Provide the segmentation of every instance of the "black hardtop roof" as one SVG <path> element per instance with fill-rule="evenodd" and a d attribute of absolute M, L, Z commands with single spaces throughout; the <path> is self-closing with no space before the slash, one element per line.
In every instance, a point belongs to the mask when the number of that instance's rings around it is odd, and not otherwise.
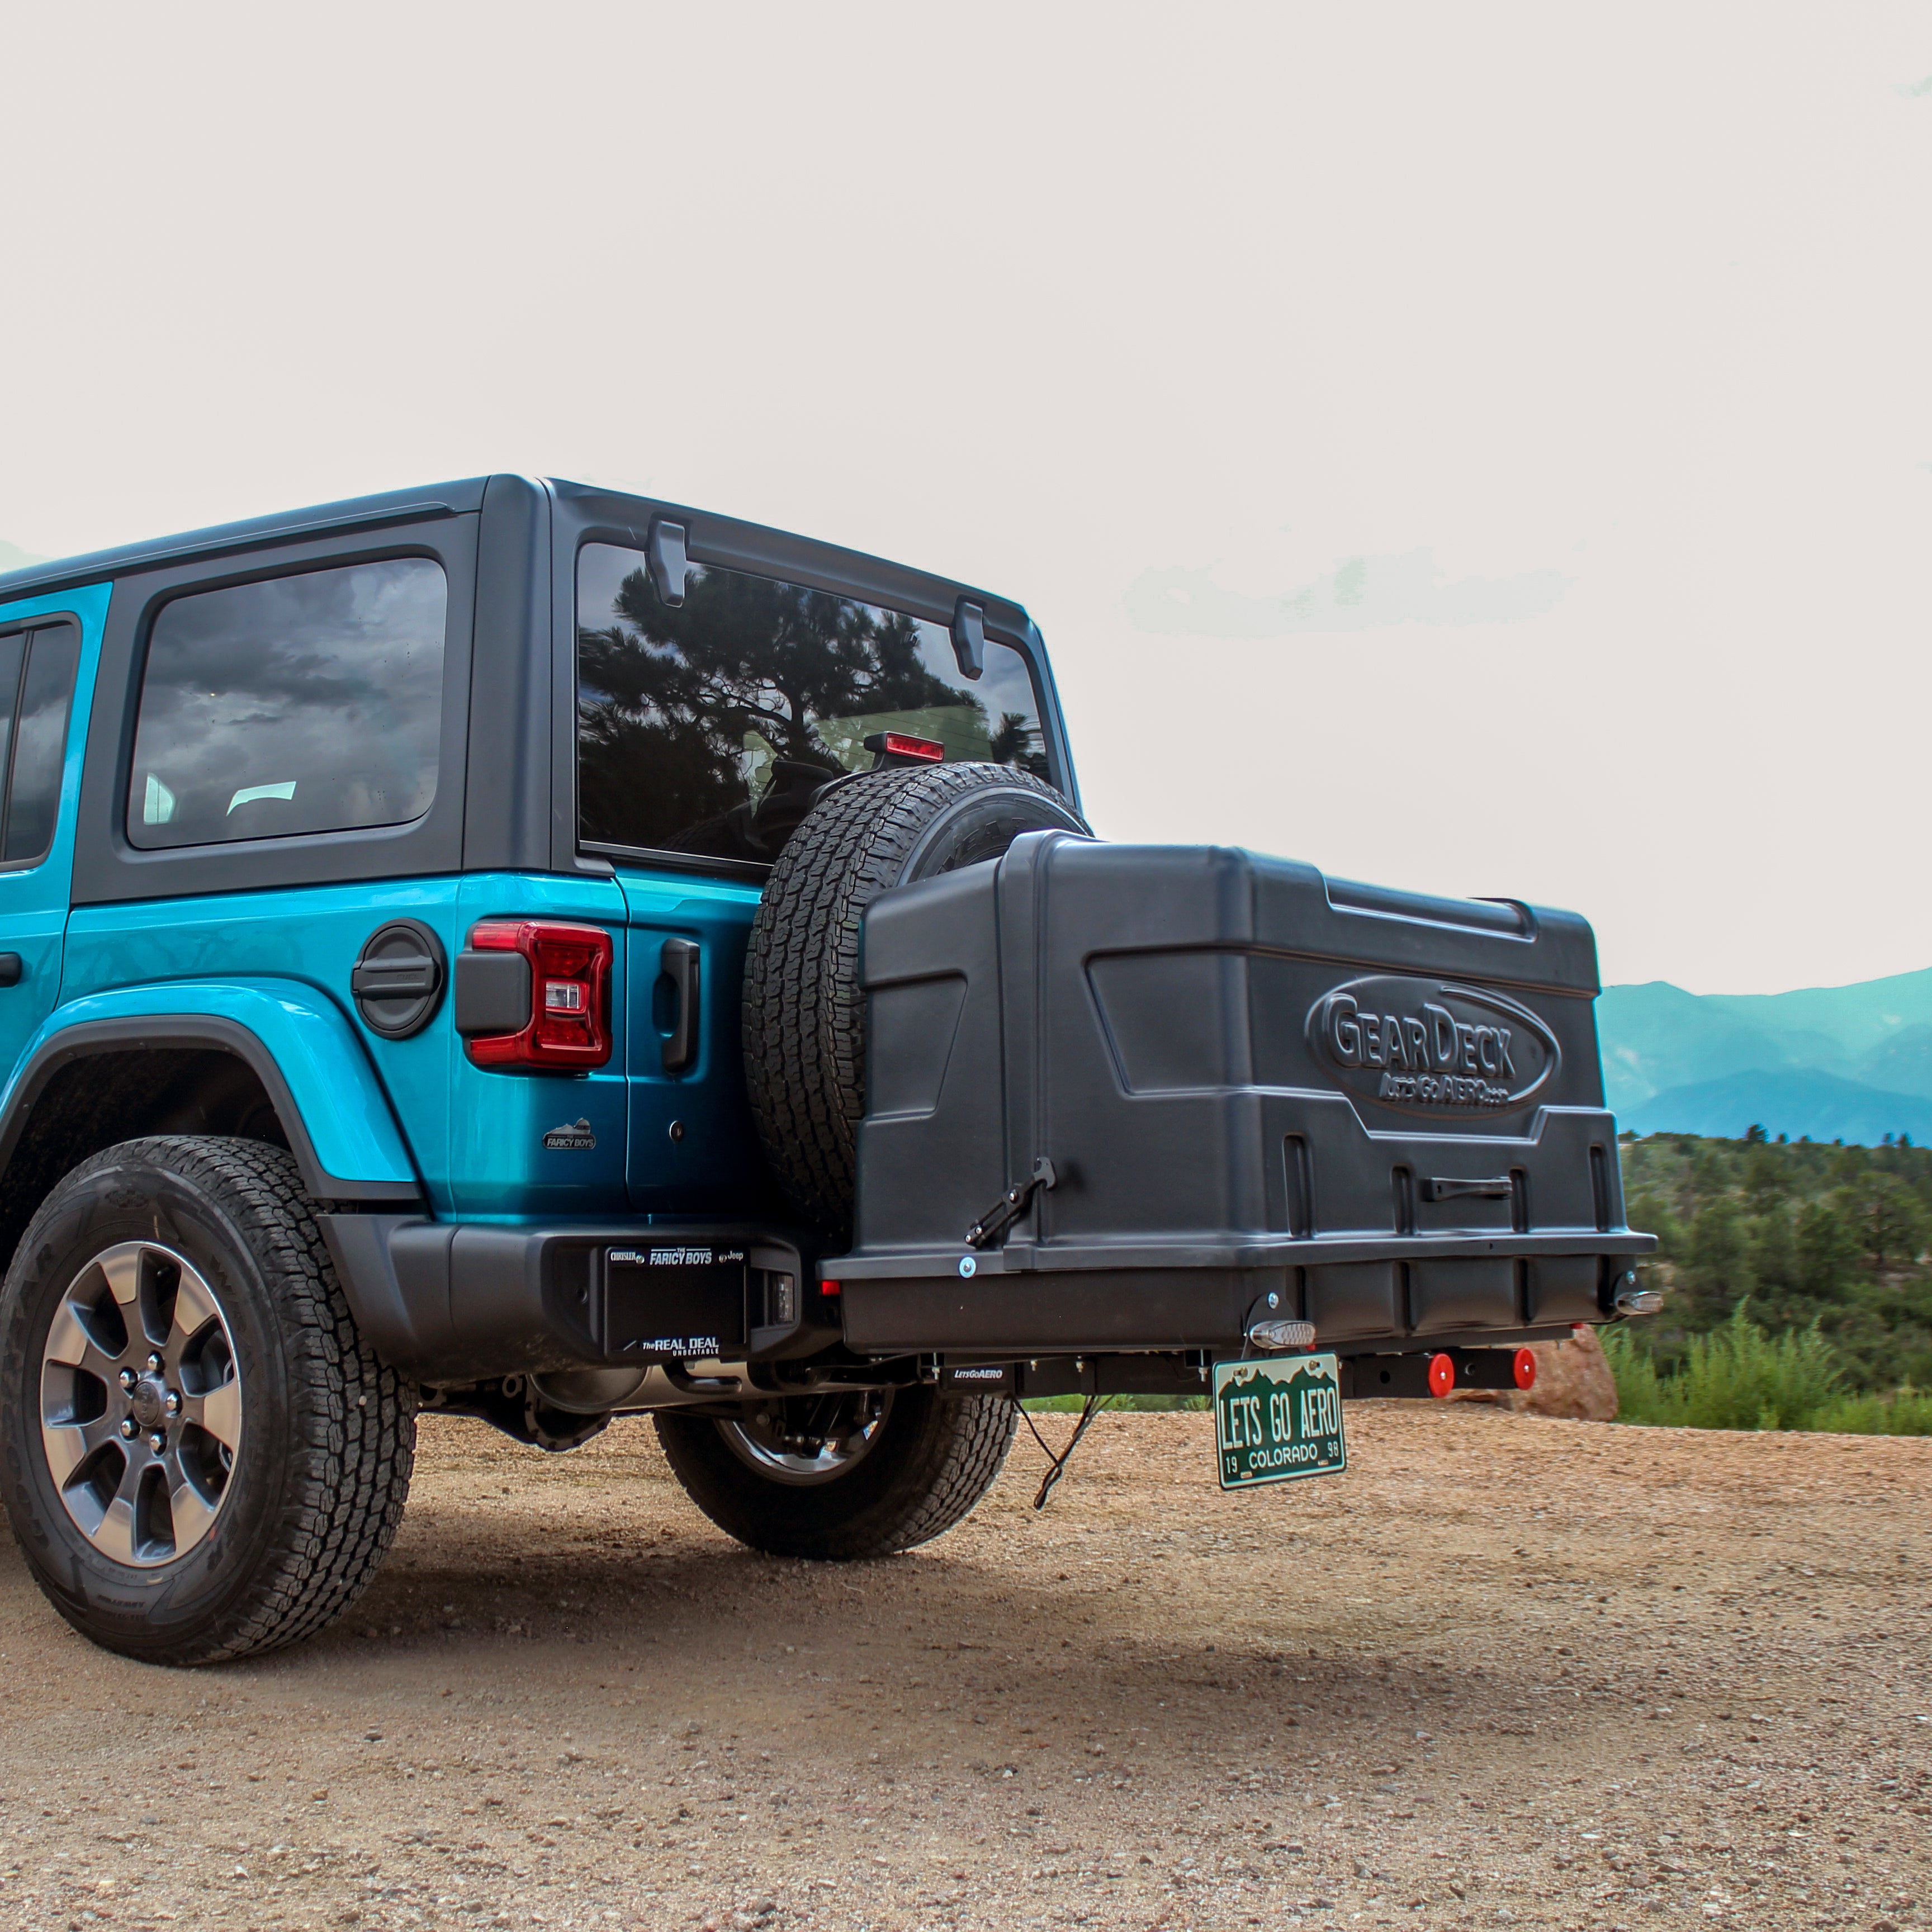
<path fill-rule="evenodd" d="M 481 511 L 492 482 L 548 490 L 580 514 L 622 530 L 641 544 L 651 520 L 662 514 L 687 520 L 693 554 L 743 568 L 782 568 L 880 602 L 922 604 L 935 616 L 962 594 L 985 601 L 989 619 L 1001 628 L 1028 630 L 1030 622 L 1021 605 L 976 588 L 860 552 L 680 505 L 564 481 L 481 476 L 366 496 L 166 536 L 0 573 L 0 604 L 110 581 L 139 571 L 254 549 L 278 541 Z"/>
<path fill-rule="evenodd" d="M 454 514 L 480 509 L 488 478 L 477 478 L 420 488 L 389 492 L 242 520 L 38 564 L 0 575 L 0 602 L 113 580 L 132 571 L 231 550 L 244 550 L 279 539 L 436 514 Z"/>

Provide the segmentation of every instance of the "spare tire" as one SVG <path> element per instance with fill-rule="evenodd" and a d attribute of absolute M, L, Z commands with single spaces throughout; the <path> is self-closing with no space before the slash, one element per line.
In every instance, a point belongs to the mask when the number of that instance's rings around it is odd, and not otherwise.
<path fill-rule="evenodd" d="M 1023 832 L 1059 830 L 1090 836 L 1089 827 L 1058 790 L 1022 770 L 983 762 L 868 772 L 834 786 L 797 826 L 776 865 L 755 916 L 746 964 L 742 1012 L 743 1053 L 752 1108 L 764 1152 L 790 1204 L 806 1220 L 836 1241 L 849 1240 L 854 1206 L 856 1130 L 865 1110 L 866 1012 L 859 977 L 861 922 L 870 901 L 890 888 L 999 857 Z"/>

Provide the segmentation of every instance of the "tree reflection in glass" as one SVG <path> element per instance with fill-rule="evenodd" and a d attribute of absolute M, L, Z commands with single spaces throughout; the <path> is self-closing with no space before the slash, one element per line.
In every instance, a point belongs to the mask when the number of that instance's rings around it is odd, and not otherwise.
<path fill-rule="evenodd" d="M 581 836 L 598 842 L 763 862 L 775 858 L 823 783 L 871 763 L 862 740 L 880 730 L 901 730 L 944 742 L 947 760 L 991 760 L 1048 776 L 1036 697 L 1022 655 L 990 639 L 977 691 L 966 686 L 943 626 L 824 591 L 722 568 L 692 566 L 680 607 L 659 599 L 640 550 L 593 544 L 580 551 L 578 574 L 580 814 Z"/>

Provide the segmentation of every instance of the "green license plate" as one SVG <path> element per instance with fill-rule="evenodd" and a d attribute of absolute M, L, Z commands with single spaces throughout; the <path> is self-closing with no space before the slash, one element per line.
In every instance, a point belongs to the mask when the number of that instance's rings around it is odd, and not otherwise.
<path fill-rule="evenodd" d="M 1214 1365 L 1214 1379 L 1220 1485 L 1224 1489 L 1244 1488 L 1270 1482 L 1339 1473 L 1346 1468 L 1337 1358 L 1324 1353 L 1223 1362 Z"/>

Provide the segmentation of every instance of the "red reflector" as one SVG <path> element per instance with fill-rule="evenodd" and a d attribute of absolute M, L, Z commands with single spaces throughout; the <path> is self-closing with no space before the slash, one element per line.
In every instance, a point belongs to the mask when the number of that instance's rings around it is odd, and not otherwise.
<path fill-rule="evenodd" d="M 820 1282 L 820 1293 L 827 1297 L 837 1297 L 842 1294 L 842 1285 L 838 1281 L 829 1280 Z"/>
<path fill-rule="evenodd" d="M 1537 1378 L 1538 1366 L 1535 1355 L 1531 1348 L 1522 1348 L 1515 1352 L 1513 1365 L 1514 1378 L 1518 1390 L 1528 1390 L 1534 1387 Z"/>
<path fill-rule="evenodd" d="M 889 730 L 884 734 L 884 752 L 889 756 L 908 757 L 933 761 L 943 761 L 945 755 L 944 742 Z"/>
<path fill-rule="evenodd" d="M 514 1033 L 476 1036 L 466 1041 L 469 1058 L 477 1066 L 582 1071 L 601 1066 L 610 1058 L 610 983 L 614 949 L 610 934 L 598 928 L 543 921 L 504 920 L 482 922 L 472 930 L 468 944 L 474 950 L 516 952 L 525 956 L 530 966 L 531 1010 L 523 1027 Z"/>
<path fill-rule="evenodd" d="M 1445 1396 L 1454 1388 L 1456 1379 L 1455 1366 L 1452 1358 L 1445 1353 L 1438 1353 L 1432 1357 L 1429 1366 L 1428 1380 L 1431 1396 L 1438 1399 Z"/>

